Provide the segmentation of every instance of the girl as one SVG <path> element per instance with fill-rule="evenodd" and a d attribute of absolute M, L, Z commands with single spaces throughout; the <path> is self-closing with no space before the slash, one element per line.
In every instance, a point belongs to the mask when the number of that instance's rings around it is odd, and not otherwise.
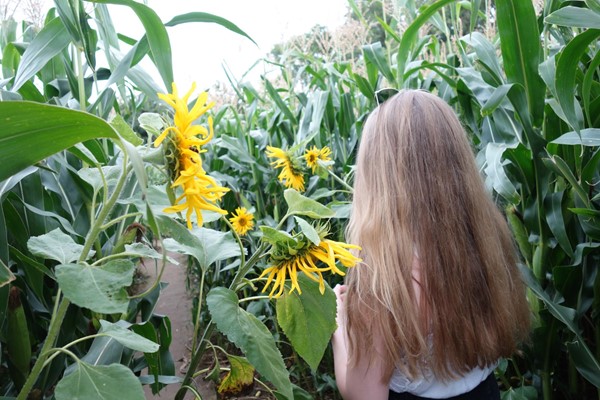
<path fill-rule="evenodd" d="M 365 123 L 358 153 L 351 218 L 347 231 L 349 242 L 361 245 L 362 265 L 349 270 L 346 285 L 334 288 L 338 299 L 338 328 L 333 337 L 336 379 L 342 396 L 347 400 L 444 398 L 485 400 L 501 398 L 492 372 L 500 358 L 511 356 L 519 343 L 528 337 L 530 316 L 523 285 L 516 264 L 516 254 L 506 222 L 486 192 L 464 131 L 452 109 L 439 97 L 420 91 L 402 91 L 376 108 Z"/>

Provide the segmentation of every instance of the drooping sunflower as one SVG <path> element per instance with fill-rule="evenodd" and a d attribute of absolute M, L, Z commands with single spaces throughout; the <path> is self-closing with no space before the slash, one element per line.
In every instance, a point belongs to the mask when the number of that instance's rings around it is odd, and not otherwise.
<path fill-rule="evenodd" d="M 254 225 L 253 219 L 254 219 L 253 214 L 248 212 L 246 208 L 240 207 L 241 208 L 236 208 L 235 213 L 229 220 L 232 224 L 233 228 L 237 234 L 242 236 L 245 235 L 248 231 L 253 229 Z"/>
<path fill-rule="evenodd" d="M 331 152 L 330 148 L 326 146 L 319 150 L 315 145 L 310 149 L 306 150 L 304 156 L 307 166 L 312 169 L 312 173 L 314 174 L 318 166 L 318 160 L 326 161 L 330 161 Z"/>
<path fill-rule="evenodd" d="M 276 160 L 270 163 L 273 167 L 282 169 L 278 176 L 278 180 L 283 183 L 286 187 L 295 189 L 299 191 L 304 191 L 304 177 L 302 169 L 297 160 L 292 154 L 279 148 L 267 146 L 266 156 L 270 158 L 275 158 Z"/>
<path fill-rule="evenodd" d="M 318 246 L 307 240 L 296 240 L 297 246 L 292 246 L 288 243 L 284 246 L 277 246 L 271 254 L 271 266 L 263 271 L 259 278 L 267 276 L 267 281 L 262 291 L 264 293 L 274 280 L 273 286 L 269 294 L 270 298 L 278 298 L 284 293 L 286 280 L 289 276 L 291 283 L 290 294 L 296 289 L 300 295 L 302 292 L 297 277 L 299 270 L 312 280 L 319 283 L 319 289 L 322 295 L 326 289 L 322 272 L 329 272 L 343 276 L 344 272 L 335 265 L 338 260 L 344 267 L 352 267 L 362 260 L 351 253 L 349 249 L 361 250 L 359 246 L 334 241 L 327 239 L 322 239 Z"/>
<path fill-rule="evenodd" d="M 186 211 L 187 228 L 192 229 L 191 215 L 195 213 L 199 227 L 203 224 L 202 210 L 210 210 L 224 215 L 228 213 L 217 206 L 216 202 L 220 200 L 229 189 L 220 186 L 212 177 L 208 176 L 202 165 L 201 153 L 206 152 L 201 148 L 208 143 L 214 135 L 212 117 L 208 117 L 208 128 L 192 123 L 214 106 L 213 102 L 207 103 L 208 95 L 205 91 L 200 94 L 191 110 L 188 107 L 189 98 L 195 90 L 195 85 L 180 99 L 175 83 L 171 86 L 174 93 L 157 95 L 174 109 L 174 125 L 166 128 L 155 140 L 154 144 L 156 148 L 168 138 L 167 146 L 170 159 L 169 165 L 173 182 L 171 186 L 174 188 L 181 187 L 182 192 L 176 200 L 173 206 L 165 208 L 164 212 L 171 213 Z"/>

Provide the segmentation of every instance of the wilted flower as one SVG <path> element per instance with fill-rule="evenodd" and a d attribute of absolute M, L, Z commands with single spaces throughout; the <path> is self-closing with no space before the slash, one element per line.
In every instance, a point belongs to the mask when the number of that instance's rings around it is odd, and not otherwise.
<path fill-rule="evenodd" d="M 295 189 L 299 191 L 304 191 L 304 178 L 302 170 L 294 156 L 288 152 L 276 147 L 267 146 L 266 156 L 270 158 L 275 158 L 277 159 L 270 164 L 276 168 L 282 168 L 282 169 L 278 176 L 279 181 L 283 183 L 286 187 Z"/>
<path fill-rule="evenodd" d="M 345 267 L 352 267 L 362 260 L 354 256 L 348 249 L 354 249 L 361 250 L 358 246 L 321 238 L 327 235 L 326 231 L 319 233 L 321 240 L 317 246 L 300 235 L 300 239 L 296 240 L 294 246 L 287 242 L 283 245 L 276 245 L 271 254 L 271 266 L 265 269 L 260 277 L 267 276 L 267 281 L 262 291 L 264 293 L 274 280 L 269 297 L 279 297 L 284 293 L 286 280 L 289 274 L 291 285 L 290 294 L 296 289 L 300 295 L 302 292 L 297 277 L 298 271 L 304 272 L 307 277 L 314 281 L 319 283 L 319 289 L 322 295 L 325 289 L 324 279 L 322 273 L 329 271 L 334 274 L 345 275 L 343 271 L 336 266 L 337 260 Z"/>
<path fill-rule="evenodd" d="M 213 138 L 213 127 L 212 118 L 208 116 L 208 129 L 200 125 L 194 125 L 193 122 L 201 116 L 215 104 L 211 102 L 207 104 L 208 94 L 204 92 L 200 94 L 191 110 L 187 109 L 189 98 L 195 89 L 195 83 L 183 97 L 179 97 L 176 85 L 172 83 L 173 94 L 158 94 L 159 97 L 174 109 L 174 125 L 167 128 L 158 136 L 154 143 L 157 148 L 166 138 L 170 139 L 168 143 L 169 148 L 167 152 L 171 158 L 170 167 L 173 179 L 172 187 L 181 187 L 183 192 L 175 201 L 175 205 L 166 208 L 164 212 L 181 212 L 186 211 L 187 228 L 192 229 L 191 215 L 195 212 L 199 227 L 203 222 L 201 210 L 208 210 L 223 214 L 228 213 L 215 205 L 229 189 L 219 186 L 213 178 L 207 175 L 202 166 L 202 161 L 200 154 L 205 151 L 201 148 Z"/>

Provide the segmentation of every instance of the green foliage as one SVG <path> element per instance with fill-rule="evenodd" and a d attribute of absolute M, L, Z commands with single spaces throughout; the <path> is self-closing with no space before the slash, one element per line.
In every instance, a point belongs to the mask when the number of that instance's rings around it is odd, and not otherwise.
<path fill-rule="evenodd" d="M 223 288 L 214 288 L 208 294 L 207 301 L 210 312 L 219 330 L 227 335 L 228 339 L 241 349 L 255 368 L 275 385 L 279 391 L 289 399 L 293 398 L 292 388 L 286 368 L 280 353 L 271 334 L 264 324 L 254 316 L 238 306 L 238 298 L 233 291 Z"/>
<path fill-rule="evenodd" d="M 298 277 L 302 289 L 302 296 L 297 293 L 286 293 L 276 301 L 277 319 L 279 324 L 297 352 L 309 365 L 313 371 L 316 371 L 331 337 L 336 327 L 335 321 L 336 309 L 335 293 L 327 286 L 324 296 L 319 291 L 318 283 L 308 279 L 304 274 Z"/>

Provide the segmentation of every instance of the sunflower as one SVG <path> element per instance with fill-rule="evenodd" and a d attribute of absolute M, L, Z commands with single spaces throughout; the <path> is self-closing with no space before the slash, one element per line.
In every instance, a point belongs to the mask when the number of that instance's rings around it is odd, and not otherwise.
<path fill-rule="evenodd" d="M 268 146 L 266 154 L 268 158 L 273 158 L 277 159 L 270 164 L 276 168 L 282 168 L 282 169 L 278 176 L 278 180 L 283 183 L 286 187 L 290 187 L 299 191 L 304 191 L 304 178 L 302 170 L 296 158 L 288 152 L 276 147 Z"/>
<path fill-rule="evenodd" d="M 312 169 L 312 173 L 314 174 L 319 165 L 318 160 L 326 161 L 330 161 L 331 152 L 330 148 L 326 146 L 319 150 L 315 145 L 310 149 L 306 150 L 304 156 L 307 166 Z"/>
<path fill-rule="evenodd" d="M 296 289 L 300 295 L 302 292 L 297 277 L 298 271 L 304 272 L 307 277 L 314 281 L 319 283 L 319 289 L 322 295 L 326 289 L 322 273 L 329 271 L 334 274 L 345 276 L 344 272 L 335 265 L 338 260 L 344 267 L 352 267 L 362 260 L 354 256 L 348 249 L 355 249 L 360 250 L 359 246 L 334 241 L 327 239 L 322 239 L 318 245 L 306 240 L 297 240 L 297 246 L 290 246 L 290 242 L 284 245 L 276 246 L 275 250 L 271 255 L 271 261 L 272 265 L 264 270 L 259 278 L 267 276 L 267 281 L 262 291 L 264 293 L 274 280 L 273 287 L 268 296 L 278 298 L 284 293 L 286 280 L 289 274 L 291 285 L 290 294 Z"/>
<path fill-rule="evenodd" d="M 186 211 L 187 228 L 192 229 L 191 215 L 195 213 L 199 227 L 203 224 L 202 210 L 210 210 L 224 215 L 228 213 L 215 205 L 229 189 L 219 186 L 215 180 L 206 173 L 202 166 L 202 160 L 200 154 L 206 151 L 201 148 L 214 137 L 212 117 L 208 116 L 208 129 L 200 125 L 196 125 L 192 123 L 214 106 L 214 102 L 207 103 L 208 95 L 205 91 L 200 94 L 191 110 L 188 107 L 189 98 L 195 89 L 195 85 L 180 99 L 175 83 L 172 87 L 173 94 L 158 94 L 159 97 L 174 109 L 174 125 L 166 128 L 155 140 L 154 144 L 156 148 L 168 138 L 167 146 L 171 159 L 169 165 L 173 179 L 172 188 L 181 187 L 182 193 L 175 201 L 175 205 L 165 208 L 163 212 L 174 213 Z"/>
<path fill-rule="evenodd" d="M 253 220 L 254 218 L 253 214 L 248 212 L 246 208 L 242 207 L 236 209 L 234 215 L 229 219 L 236 233 L 241 236 L 245 235 L 248 231 L 253 229 L 254 224 Z"/>

